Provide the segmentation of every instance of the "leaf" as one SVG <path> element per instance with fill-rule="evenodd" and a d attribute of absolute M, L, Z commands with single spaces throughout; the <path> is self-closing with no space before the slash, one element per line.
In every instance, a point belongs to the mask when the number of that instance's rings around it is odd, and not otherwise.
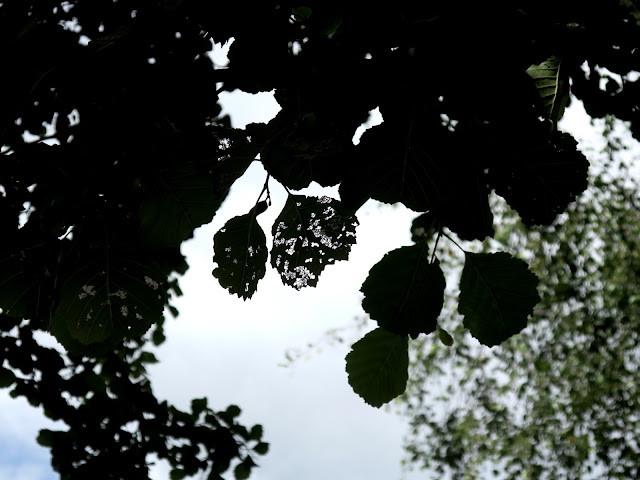
<path fill-rule="evenodd" d="M 260 442 L 253 447 L 253 450 L 257 453 L 261 455 L 264 455 L 268 453 L 270 444 L 266 442 Z"/>
<path fill-rule="evenodd" d="M 0 366 L 0 388 L 7 388 L 11 386 L 16 381 L 16 377 L 14 373 L 10 370 L 6 368 Z"/>
<path fill-rule="evenodd" d="M 201 398 L 193 399 L 192 398 L 191 404 L 191 408 L 193 416 L 198 417 L 204 410 L 208 408 L 208 401 L 206 397 Z"/>
<path fill-rule="evenodd" d="M 444 345 L 449 347 L 453 345 L 454 341 L 451 335 L 445 330 L 438 326 L 438 335 L 440 340 Z"/>
<path fill-rule="evenodd" d="M 528 268 L 526 263 L 504 252 L 488 254 L 478 254 L 465 252 L 466 259 L 460 282 L 460 292 L 458 310 L 464 317 L 464 325 L 479 342 L 488 346 L 497 345 L 526 327 L 528 317 L 540 299 L 537 289 L 538 279 Z"/>
<path fill-rule="evenodd" d="M 340 202 L 325 196 L 320 198 L 290 195 L 282 211 L 275 221 L 272 230 L 274 239 L 271 254 L 271 265 L 278 270 L 284 284 L 300 289 L 307 286 L 316 286 L 320 275 L 326 266 L 348 258 L 352 244 L 356 244 L 355 228 L 358 223 L 356 217 L 345 212 Z"/>
<path fill-rule="evenodd" d="M 429 146 L 419 125 L 414 125 L 412 121 L 400 122 L 389 122 L 385 122 L 366 131 L 356 149 L 356 160 L 358 168 L 353 170 L 353 175 L 340 184 L 340 195 L 347 206 L 355 211 L 369 198 L 391 204 L 399 202 L 417 212 L 425 212 L 439 202 L 439 191 L 444 190 L 443 186 L 446 182 L 446 176 L 435 158 L 427 153 Z"/>
<path fill-rule="evenodd" d="M 489 181 L 496 193 L 503 197 L 521 217 L 523 222 L 528 225 L 549 225 L 587 186 L 587 172 L 589 164 L 586 158 L 577 148 L 577 143 L 570 134 L 562 132 L 556 132 L 552 134 L 530 139 L 531 143 L 523 141 L 510 150 L 508 161 L 494 169 L 490 169 Z"/>
<path fill-rule="evenodd" d="M 145 195 L 140 207 L 140 227 L 146 240 L 150 245 L 162 247 L 178 246 L 185 240 L 191 237 L 196 228 L 211 221 L 228 192 L 227 180 L 221 181 L 221 177 L 216 177 L 207 170 L 207 165 L 190 162 L 159 170 L 150 178 L 143 180 Z"/>
<path fill-rule="evenodd" d="M 38 444 L 44 447 L 49 447 L 49 448 L 53 447 L 55 443 L 55 439 L 57 432 L 46 429 L 41 429 L 38 434 L 36 440 Z"/>
<path fill-rule="evenodd" d="M 318 120 L 314 114 L 300 116 L 291 121 L 291 125 L 280 133 L 277 140 L 269 142 L 260 153 L 260 158 L 265 168 L 272 176 L 290 189 L 298 190 L 308 187 L 313 180 L 322 186 L 332 186 L 338 184 L 342 178 L 343 167 L 353 146 L 351 137 L 347 137 L 344 133 L 338 130 L 329 122 Z M 277 126 L 281 125 L 288 117 L 285 111 L 281 111 L 278 116 L 270 122 Z"/>
<path fill-rule="evenodd" d="M 399 334 L 408 334 L 414 339 L 421 333 L 429 334 L 436 329 L 438 317 L 443 305 L 445 282 L 444 276 L 437 260 L 433 263 L 429 263 L 429 252 L 425 241 L 412 246 L 402 247 L 385 254 L 382 260 L 372 267 L 367 278 L 361 287 L 361 291 L 364 295 L 362 306 L 372 319 L 377 321 L 380 326 L 391 332 Z"/>
<path fill-rule="evenodd" d="M 555 56 L 551 56 L 545 61 L 538 65 L 531 65 L 526 71 L 529 76 L 533 79 L 537 90 L 543 105 L 545 117 L 551 120 L 555 126 L 562 117 L 564 112 L 565 107 L 569 99 L 569 91 L 567 77 L 562 66 L 562 60 Z"/>
<path fill-rule="evenodd" d="M 170 471 L 170 480 L 181 480 L 187 477 L 187 473 L 182 469 L 179 469 L 175 468 Z"/>
<path fill-rule="evenodd" d="M 245 480 L 249 478 L 251 473 L 252 468 L 256 466 L 251 457 L 247 457 L 234 468 L 234 476 L 236 480 Z"/>
<path fill-rule="evenodd" d="M 214 254 L 213 261 L 219 265 L 213 271 L 213 276 L 217 278 L 222 287 L 244 299 L 251 298 L 256 291 L 258 283 L 265 275 L 268 254 L 265 234 L 256 220 L 257 216 L 265 210 L 267 206 L 266 202 L 261 202 L 247 214 L 232 218 L 214 235 Z"/>
<path fill-rule="evenodd" d="M 249 439 L 259 441 L 262 437 L 263 433 L 263 429 L 262 425 L 257 424 L 252 427 L 249 435 Z"/>
<path fill-rule="evenodd" d="M 377 328 L 367 334 L 352 346 L 352 350 L 346 357 L 346 368 L 349 383 L 355 392 L 367 403 L 377 408 L 390 401 L 405 391 L 408 378 L 408 339 L 406 335 L 400 335 L 389 332 L 382 328 Z"/>
<path fill-rule="evenodd" d="M 51 325 L 51 333 L 68 349 L 74 351 L 77 342 L 84 345 L 102 343 L 114 345 L 126 337 L 134 338 L 143 334 L 155 323 L 162 321 L 166 295 L 165 286 L 166 274 L 151 267 L 151 261 L 145 259 L 145 255 L 138 252 L 120 252 L 105 245 L 104 248 L 94 248 L 85 254 L 73 273 L 66 278 L 61 291 L 60 302 L 54 312 Z"/>

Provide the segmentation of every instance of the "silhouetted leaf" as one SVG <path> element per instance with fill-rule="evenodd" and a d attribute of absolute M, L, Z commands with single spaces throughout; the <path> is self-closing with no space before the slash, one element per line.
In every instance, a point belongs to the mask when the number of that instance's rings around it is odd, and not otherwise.
<path fill-rule="evenodd" d="M 362 306 L 371 318 L 388 331 L 400 334 L 408 334 L 414 339 L 421 333 L 431 333 L 436 329 L 438 316 L 443 306 L 445 279 L 438 261 L 430 264 L 428 248 L 424 241 L 412 246 L 402 247 L 387 253 L 382 260 L 372 267 L 367 278 L 360 289 L 364 295 Z"/>
<path fill-rule="evenodd" d="M 540 299 L 537 289 L 538 279 L 528 268 L 525 262 L 506 253 L 478 254 L 465 252 L 466 259 L 460 282 L 460 292 L 458 310 L 464 317 L 464 325 L 482 344 L 490 346 L 497 345 L 526 327 L 528 317 Z"/>
<path fill-rule="evenodd" d="M 440 327 L 438 327 L 438 335 L 441 342 L 446 346 L 452 346 L 454 342 L 453 338 L 452 337 L 447 331 Z"/>
<path fill-rule="evenodd" d="M 298 190 L 308 187 L 313 180 L 323 186 L 332 186 L 340 182 L 344 164 L 347 160 L 347 152 L 353 147 L 352 140 L 333 128 L 325 121 L 318 120 L 314 114 L 299 116 L 293 123 L 292 127 L 288 128 L 282 132 L 278 142 L 269 142 L 261 152 L 260 157 L 265 169 L 276 179 L 293 190 Z M 276 118 L 269 122 L 277 125 L 282 122 L 280 118 Z"/>
<path fill-rule="evenodd" d="M 375 407 L 379 407 L 401 394 L 405 391 L 408 378 L 408 339 L 406 335 L 400 335 L 389 332 L 382 328 L 377 328 L 367 334 L 352 346 L 352 350 L 346 357 L 346 368 L 349 383 L 357 394 L 363 398 L 365 402 Z"/>
<path fill-rule="evenodd" d="M 105 245 L 104 249 L 95 248 L 92 252 L 93 257 L 84 256 L 80 265 L 65 281 L 61 293 L 60 302 L 54 313 L 50 330 L 67 349 L 74 350 L 73 340 L 86 344 L 101 342 L 108 344 L 120 341 L 125 337 L 133 337 L 144 334 L 151 325 L 162 320 L 166 293 L 163 285 L 164 275 L 145 263 L 144 255 L 134 257 L 130 254 L 122 254 Z"/>
<path fill-rule="evenodd" d="M 260 442 L 253 447 L 253 450 L 257 453 L 261 455 L 264 455 L 268 453 L 269 449 L 269 443 L 264 442 Z"/>
<path fill-rule="evenodd" d="M 10 370 L 0 366 L 0 388 L 7 388 L 11 386 L 15 382 L 16 378 L 14 373 Z"/>
<path fill-rule="evenodd" d="M 190 162 L 169 167 L 158 171 L 143 182 L 145 196 L 140 208 L 140 225 L 145 237 L 152 245 L 161 247 L 176 246 L 193 235 L 195 228 L 210 222 L 228 193 L 228 189 L 234 178 L 221 182 L 221 178 L 215 176 L 207 170 L 207 166 Z M 238 176 L 244 171 L 241 167 L 235 174 Z M 241 162 L 244 169 L 251 162 Z"/>
<path fill-rule="evenodd" d="M 179 469 L 175 468 L 170 471 L 170 480 L 181 480 L 187 477 L 187 473 L 182 469 Z"/>
<path fill-rule="evenodd" d="M 511 207 L 517 211 L 526 225 L 548 225 L 587 187 L 587 172 L 589 163 L 585 157 L 577 148 L 577 144 L 571 135 L 561 132 L 556 132 L 549 137 L 545 136 L 531 139 L 532 143 L 519 145 L 517 150 L 509 152 L 509 160 L 496 169 L 490 169 L 489 181 L 494 190 L 507 201 Z"/>
<path fill-rule="evenodd" d="M 284 208 L 274 223 L 272 231 L 274 239 L 271 254 L 271 264 L 280 274 L 283 283 L 298 289 L 308 286 L 316 286 L 320 275 L 326 266 L 341 260 L 347 260 L 352 245 L 356 243 L 355 230 L 357 223 L 356 217 L 345 213 L 339 201 L 326 197 L 308 197 L 290 194 Z"/>
<path fill-rule="evenodd" d="M 340 189 L 341 198 L 349 208 L 358 209 L 369 197 L 390 204 L 400 202 L 416 212 L 428 210 L 438 203 L 439 193 L 447 179 L 437 159 L 428 153 L 429 147 L 425 133 L 421 131 L 422 123 L 408 119 L 404 121 L 391 123 L 387 121 L 368 130 L 364 133 L 359 144 L 356 148 L 357 158 L 361 168 L 341 184 Z"/>
<path fill-rule="evenodd" d="M 213 276 L 217 278 L 221 286 L 228 289 L 230 293 L 235 294 L 244 299 L 251 298 L 257 289 L 257 284 L 265 275 L 268 254 L 265 234 L 255 218 L 267 208 L 266 202 L 261 202 L 247 214 L 232 218 L 214 235 L 214 254 L 213 261 L 219 265 L 213 271 Z"/>

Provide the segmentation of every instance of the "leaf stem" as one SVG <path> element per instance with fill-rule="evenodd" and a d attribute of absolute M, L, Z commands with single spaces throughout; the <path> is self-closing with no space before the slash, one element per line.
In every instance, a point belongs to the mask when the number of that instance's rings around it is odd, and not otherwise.
<path fill-rule="evenodd" d="M 432 264 L 433 264 L 435 257 L 436 250 L 440 239 L 443 233 L 442 230 L 442 228 L 440 228 L 437 235 L 435 243 L 433 248 L 432 255 L 431 259 L 429 263 Z"/>
<path fill-rule="evenodd" d="M 445 237 L 461 250 L 464 253 L 466 253 L 466 251 L 452 238 L 441 230 L 441 234 Z"/>

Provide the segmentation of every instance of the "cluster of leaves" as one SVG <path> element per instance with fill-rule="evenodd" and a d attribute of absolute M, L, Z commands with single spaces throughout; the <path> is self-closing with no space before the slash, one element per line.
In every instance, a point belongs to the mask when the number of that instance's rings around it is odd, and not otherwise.
<path fill-rule="evenodd" d="M 32 325 L 1 313 L 0 320 L 4 334 L 0 339 L 0 365 L 6 360 L 8 368 L 0 367 L 0 388 L 10 388 L 11 397 L 23 396 L 33 407 L 41 407 L 48 418 L 66 423 L 68 430 L 41 430 L 37 439 L 39 444 L 51 449 L 53 467 L 62 479 L 89 478 L 148 478 L 149 455 L 155 454 L 159 459 L 167 460 L 171 466 L 171 479 L 176 480 L 202 472 L 210 479 L 222 479 L 221 474 L 229 468 L 232 460 L 237 459 L 234 471 L 237 479 L 247 478 L 255 464 L 254 455 L 267 453 L 269 445 L 262 440 L 262 428 L 259 424 L 248 429 L 236 421 L 241 409 L 231 405 L 226 411 L 216 412 L 207 407 L 207 398 L 192 400 L 190 412 L 184 412 L 154 396 L 145 366 L 158 362 L 152 352 L 144 350 L 144 340 L 133 341 L 100 355 L 86 356 L 62 353 L 57 349 L 40 345 L 34 338 Z"/>
<path fill-rule="evenodd" d="M 320 2 L 217 3 L 195 0 L 8 0 L 0 3 L 0 51 L 8 76 L 0 95 L 1 186 L 0 213 L 4 236 L 0 256 L 0 308 L 5 317 L 27 322 L 31 330 L 50 330 L 70 354 L 97 360 L 141 339 L 153 325 L 160 325 L 171 294 L 180 292 L 174 277 L 188 269 L 179 247 L 198 227 L 210 221 L 236 180 L 258 156 L 269 177 L 252 211 L 230 220 L 214 238 L 215 276 L 224 288 L 244 299 L 252 296 L 265 272 L 268 254 L 265 235 L 256 219 L 270 205 L 269 180 L 276 179 L 290 194 L 272 228 L 271 262 L 285 284 L 297 289 L 316 285 L 325 266 L 347 259 L 355 240 L 356 210 L 369 199 L 402 204 L 422 215 L 414 231 L 421 243 L 391 252 L 376 265 L 363 285 L 365 309 L 381 328 L 355 345 L 347 366 L 355 391 L 377 406 L 400 394 L 406 383 L 408 340 L 437 330 L 446 344 L 451 336 L 438 325 L 446 283 L 437 241 L 444 237 L 478 241 L 495 234 L 489 192 L 502 196 L 527 225 L 549 225 L 586 187 L 587 162 L 571 136 L 556 130 L 571 84 L 590 112 L 609 111 L 637 126 L 638 105 L 633 81 L 607 89 L 604 98 L 598 82 L 604 67 L 620 75 L 638 69 L 637 9 L 625 2 L 598 1 L 576 8 L 573 2 L 495 2 L 491 4 L 430 2 L 421 5 Z M 537 300 L 536 279 L 523 262 L 505 253 L 466 253 L 458 307 L 470 332 L 483 343 L 494 346 L 522 329 Z M 271 122 L 234 130 L 220 112 L 218 93 L 238 89 L 248 92 L 273 91 L 282 110 Z M 215 68 L 208 55 L 213 42 L 231 42 L 228 68 Z M 340 199 L 298 195 L 310 182 L 339 187 Z M 367 131 L 356 146 L 352 141 L 355 131 L 377 107 L 385 122 Z"/>
<path fill-rule="evenodd" d="M 607 120 L 605 161 L 596 165 L 589 190 L 550 227 L 527 229 L 508 208 L 502 215 L 502 228 L 492 243 L 520 251 L 540 278 L 541 300 L 528 327 L 495 350 L 479 349 L 456 323 L 455 292 L 448 292 L 444 307 L 455 343 L 450 349 L 429 340 L 414 343 L 410 365 L 411 377 L 400 408 L 410 419 L 412 432 L 406 446 L 409 462 L 458 478 L 479 478 L 493 468 L 495 478 L 529 478 L 552 479 L 595 478 L 626 479 L 639 477 L 640 395 L 637 372 L 640 361 L 638 346 L 639 318 L 638 304 L 640 216 L 637 201 L 640 190 L 635 169 L 623 160 L 628 142 L 615 137 L 611 129 L 614 121 Z M 447 257 L 450 268 L 462 268 L 459 256 Z"/>
<path fill-rule="evenodd" d="M 188 267 L 179 249 L 182 242 L 191 237 L 195 228 L 210 221 L 235 181 L 258 153 L 243 132 L 232 132 L 217 103 L 215 70 L 207 54 L 212 45 L 198 23 L 184 16 L 175 16 L 168 2 L 1 1 L 0 5 L 0 47 L 4 71 L 11 71 L 0 92 L 0 142 L 2 146 L 0 216 L 4 235 L 0 252 L 1 369 L 3 387 L 12 387 L 11 395 L 26 397 L 31 404 L 44 406 L 46 414 L 69 425 L 68 432 L 41 432 L 40 443 L 51 448 L 52 465 L 65 478 L 147 478 L 147 455 L 168 459 L 174 468 L 173 478 L 207 471 L 215 479 L 235 461 L 237 478 L 246 478 L 254 463 L 250 452 L 266 453 L 256 429 L 248 433 L 229 416 L 200 407 L 190 415 L 155 399 L 142 367 L 154 358 L 143 350 L 151 335 L 156 346 L 164 340 L 162 328 L 166 308 L 176 314 L 169 297 L 180 293 L 175 276 L 184 273 Z M 50 331 L 68 354 L 39 346 L 30 333 L 39 330 Z M 9 332 L 18 325 L 21 331 L 17 337 Z"/>

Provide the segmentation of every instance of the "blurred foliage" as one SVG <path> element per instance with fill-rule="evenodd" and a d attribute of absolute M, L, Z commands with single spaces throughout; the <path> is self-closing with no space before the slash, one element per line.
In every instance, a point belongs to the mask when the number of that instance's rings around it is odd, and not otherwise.
<path fill-rule="evenodd" d="M 410 418 L 411 432 L 406 445 L 407 462 L 456 478 L 561 479 L 630 479 L 639 477 L 640 453 L 640 392 L 638 388 L 639 348 L 640 211 L 637 204 L 640 191 L 637 167 L 628 158 L 638 156 L 638 143 L 633 144 L 624 125 L 610 117 L 604 122 L 605 151 L 591 155 L 595 161 L 588 191 L 549 227 L 526 228 L 513 211 L 502 205 L 500 228 L 485 248 L 520 252 L 540 279 L 541 299 L 526 329 L 491 350 L 476 344 L 463 329 L 455 312 L 455 292 L 449 290 L 441 321 L 454 337 L 454 344 L 449 348 L 430 338 L 412 344 L 409 385 L 399 407 Z M 443 257 L 451 269 L 461 269 L 461 257 Z"/>

